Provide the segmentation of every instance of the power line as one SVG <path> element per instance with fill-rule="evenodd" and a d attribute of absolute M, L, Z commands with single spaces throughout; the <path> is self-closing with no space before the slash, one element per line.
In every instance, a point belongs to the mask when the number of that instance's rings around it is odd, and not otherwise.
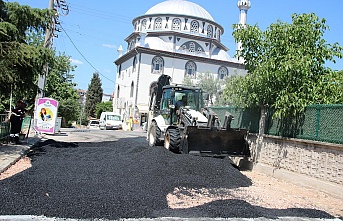
<path fill-rule="evenodd" d="M 126 16 L 127 15 L 113 13 L 113 11 L 106 11 L 93 8 L 85 7 L 84 5 L 80 5 L 73 3 L 69 5 L 71 6 L 75 6 L 75 8 L 83 11 L 87 11 L 92 13 L 92 14 L 96 13 L 102 15 L 108 16 L 109 17 L 118 18 L 130 21 L 132 20 L 132 17 Z"/>
<path fill-rule="evenodd" d="M 115 82 L 104 75 L 94 67 L 82 53 L 77 47 L 71 38 L 66 31 L 62 26 L 62 25 L 60 26 L 64 32 L 75 48 L 78 52 L 91 67 L 98 73 L 103 77 L 112 82 L 115 83 Z"/>

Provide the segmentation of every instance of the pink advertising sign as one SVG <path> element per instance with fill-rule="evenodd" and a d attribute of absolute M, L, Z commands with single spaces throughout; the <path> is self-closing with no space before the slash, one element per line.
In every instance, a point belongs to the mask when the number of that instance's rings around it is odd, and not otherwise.
<path fill-rule="evenodd" d="M 58 101 L 50 98 L 39 98 L 37 102 L 37 106 L 35 116 L 35 126 L 36 130 L 42 133 L 53 134 L 54 134 L 55 130 L 57 114 L 58 106 Z"/>

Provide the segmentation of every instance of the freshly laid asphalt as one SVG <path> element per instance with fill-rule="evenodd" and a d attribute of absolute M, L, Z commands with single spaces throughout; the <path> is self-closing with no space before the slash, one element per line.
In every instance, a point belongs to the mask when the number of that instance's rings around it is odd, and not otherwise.
<path fill-rule="evenodd" d="M 204 189 L 210 189 L 212 194 L 221 194 L 221 189 L 229 189 L 250 186 L 253 182 L 230 165 L 227 161 L 213 158 L 203 158 L 187 155 L 176 155 L 162 148 L 148 148 L 144 136 L 133 138 L 122 138 L 117 141 L 103 142 L 78 142 L 78 147 L 70 146 L 57 147 L 52 145 L 30 148 L 39 141 L 40 137 L 30 137 L 21 145 L 6 145 L 0 146 L 0 168 L 2 172 L 24 155 L 28 154 L 31 159 L 32 167 L 10 178 L 0 181 L 0 220 L 143 220 L 262 220 L 336 220 L 331 215 L 323 211 L 312 209 L 293 208 L 287 209 L 273 209 L 254 206 L 242 200 L 233 199 L 229 200 L 220 200 L 185 209 L 171 209 L 165 197 L 179 187 L 180 194 L 187 194 L 187 188 L 200 193 Z"/>

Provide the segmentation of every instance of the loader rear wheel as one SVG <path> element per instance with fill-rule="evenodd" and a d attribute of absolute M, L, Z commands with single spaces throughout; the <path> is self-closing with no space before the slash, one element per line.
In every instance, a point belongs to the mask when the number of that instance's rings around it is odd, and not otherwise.
<path fill-rule="evenodd" d="M 157 122 L 152 122 L 150 127 L 149 130 L 148 138 L 149 146 L 151 146 L 152 147 L 157 145 L 160 144 L 161 131 L 158 127 L 156 123 Z"/>
<path fill-rule="evenodd" d="M 179 129 L 175 128 L 172 128 L 168 129 L 165 135 L 164 143 L 164 147 L 169 150 L 175 153 L 180 153 L 180 144 L 181 138 Z"/>

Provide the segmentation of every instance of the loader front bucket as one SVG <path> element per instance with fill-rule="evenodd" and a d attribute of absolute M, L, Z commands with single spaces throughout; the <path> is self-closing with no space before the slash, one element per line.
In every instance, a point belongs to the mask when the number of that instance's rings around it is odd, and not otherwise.
<path fill-rule="evenodd" d="M 247 130 L 243 129 L 236 129 L 232 128 L 228 130 L 212 130 L 209 128 L 202 128 L 195 126 L 189 126 L 185 128 L 183 139 L 183 145 L 182 152 L 187 154 L 187 153 L 195 155 L 206 156 L 243 156 L 250 157 L 250 152 L 248 144 L 246 138 L 247 134 Z"/>

